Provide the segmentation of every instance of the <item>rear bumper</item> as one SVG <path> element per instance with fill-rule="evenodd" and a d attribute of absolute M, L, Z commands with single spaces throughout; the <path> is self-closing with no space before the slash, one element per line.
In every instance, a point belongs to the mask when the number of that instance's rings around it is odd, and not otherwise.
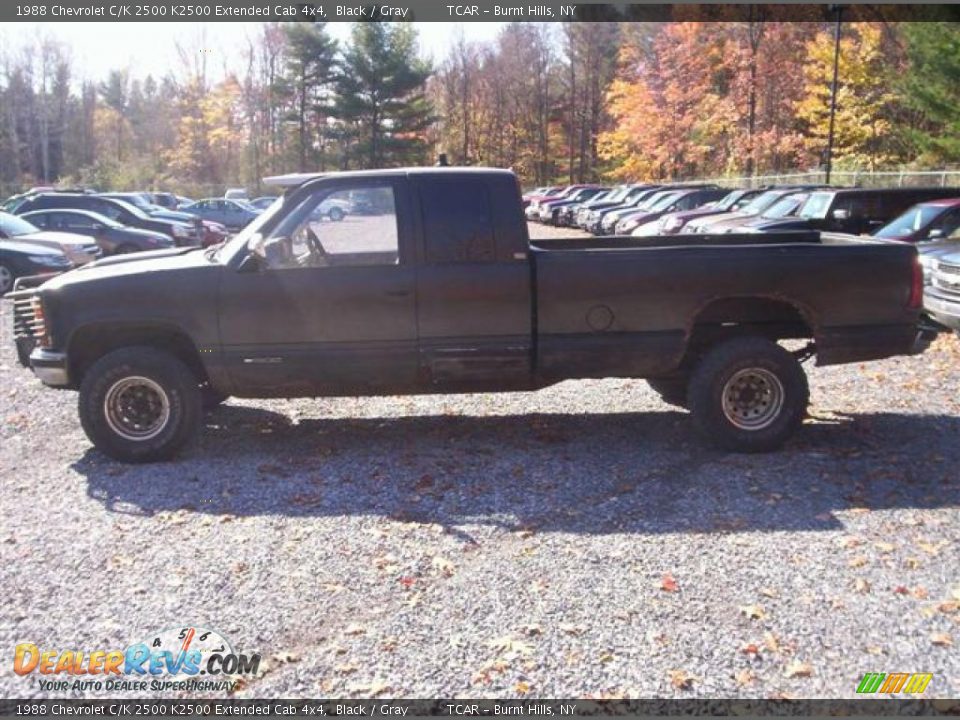
<path fill-rule="evenodd" d="M 65 387 L 69 385 L 68 367 L 66 354 L 36 347 L 29 356 L 30 366 L 35 375 L 46 385 L 54 387 Z"/>

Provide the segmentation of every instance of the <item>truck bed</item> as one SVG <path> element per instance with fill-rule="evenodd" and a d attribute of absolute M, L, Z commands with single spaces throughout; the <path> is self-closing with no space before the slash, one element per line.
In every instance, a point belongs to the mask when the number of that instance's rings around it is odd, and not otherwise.
<path fill-rule="evenodd" d="M 819 238 L 817 233 L 776 234 L 539 240 L 530 243 L 533 266 L 538 369 L 544 377 L 581 376 L 655 377 L 676 371 L 695 336 L 742 324 L 766 332 L 772 339 L 809 337 L 816 341 L 818 365 L 875 359 L 910 351 L 916 337 L 916 309 L 908 307 L 916 250 L 909 245 Z"/>

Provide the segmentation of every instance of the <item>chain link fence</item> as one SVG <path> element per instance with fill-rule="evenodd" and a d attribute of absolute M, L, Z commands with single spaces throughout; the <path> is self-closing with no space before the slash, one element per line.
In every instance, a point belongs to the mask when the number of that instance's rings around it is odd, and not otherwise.
<path fill-rule="evenodd" d="M 857 187 L 946 187 L 953 186 L 960 187 L 960 170 L 941 170 L 939 171 L 832 171 L 831 176 L 831 185 Z M 733 177 L 711 178 L 697 181 L 713 183 L 722 187 L 761 187 L 769 185 L 804 184 L 826 184 L 826 174 L 822 171 L 765 175 L 749 177 Z"/>

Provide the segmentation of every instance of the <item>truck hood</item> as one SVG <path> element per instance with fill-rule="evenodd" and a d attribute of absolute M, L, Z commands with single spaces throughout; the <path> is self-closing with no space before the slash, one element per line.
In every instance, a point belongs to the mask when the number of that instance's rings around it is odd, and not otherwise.
<path fill-rule="evenodd" d="M 106 279 L 134 275 L 151 275 L 171 271 L 180 271 L 195 267 L 210 267 L 216 264 L 210 261 L 199 247 L 176 247 L 165 249 L 119 255 L 94 261 L 72 271 L 61 275 L 45 284 L 44 289 L 57 290 L 78 284 L 86 284 Z"/>

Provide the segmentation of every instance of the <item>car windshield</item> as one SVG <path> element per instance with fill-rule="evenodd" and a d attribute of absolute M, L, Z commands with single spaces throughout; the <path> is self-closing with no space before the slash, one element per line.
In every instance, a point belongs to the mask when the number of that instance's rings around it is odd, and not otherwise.
<path fill-rule="evenodd" d="M 257 208 L 252 205 L 248 201 L 240 199 L 234 199 L 233 202 L 245 210 L 253 212 L 257 212 Z"/>
<path fill-rule="evenodd" d="M 38 228 L 20 217 L 6 213 L 0 213 L 0 230 L 6 237 L 12 237 L 24 235 L 37 232 Z"/>
<path fill-rule="evenodd" d="M 738 201 L 742 198 L 746 191 L 738 190 L 729 193 L 714 203 L 710 208 L 711 210 L 722 211 L 728 211 Z"/>
<path fill-rule="evenodd" d="M 612 190 L 605 194 L 602 198 L 604 202 L 619 202 L 628 196 L 629 191 L 630 193 L 630 188 L 626 187 Z"/>
<path fill-rule="evenodd" d="M 113 199 L 122 201 L 141 209 L 148 211 L 152 209 L 152 204 L 140 196 L 135 194 L 125 194 L 123 195 L 119 195 L 107 196 L 113 198 Z"/>
<path fill-rule="evenodd" d="M 773 190 L 762 193 L 751 201 L 740 210 L 741 213 L 749 215 L 756 215 L 761 213 L 772 205 L 784 195 L 784 191 L 780 190 Z"/>
<path fill-rule="evenodd" d="M 658 211 L 666 209 L 683 194 L 683 191 L 675 191 L 666 194 L 658 201 L 653 204 L 649 209 L 653 211 Z"/>
<path fill-rule="evenodd" d="M 875 237 L 890 239 L 899 237 L 913 233 L 921 229 L 930 223 L 943 211 L 944 207 L 927 205 L 918 205 L 911 208 L 874 233 Z"/>
<path fill-rule="evenodd" d="M 126 198 L 122 199 L 113 198 L 112 201 L 120 205 L 127 211 L 139 219 L 149 219 L 149 215 L 143 211 L 143 210 L 127 201 Z"/>
<path fill-rule="evenodd" d="M 797 194 L 785 197 L 777 201 L 769 208 L 763 212 L 762 217 L 771 219 L 788 217 L 793 214 L 796 210 L 807 198 L 807 194 Z"/>
<path fill-rule="evenodd" d="M 835 196 L 833 192 L 814 192 L 809 198 L 797 214 L 804 219 L 821 219 L 826 217 L 829 208 Z"/>

